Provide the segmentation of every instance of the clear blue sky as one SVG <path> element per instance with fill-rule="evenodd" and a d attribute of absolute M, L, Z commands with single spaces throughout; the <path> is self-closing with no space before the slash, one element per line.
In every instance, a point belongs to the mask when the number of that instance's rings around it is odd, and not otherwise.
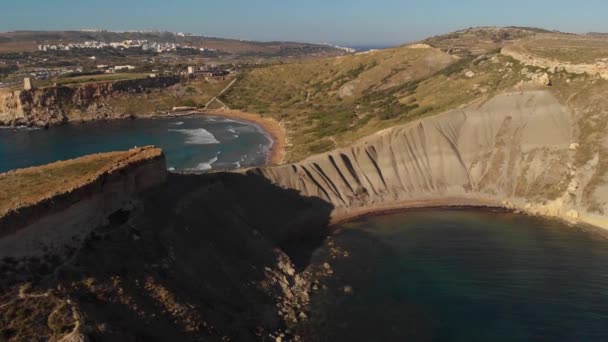
<path fill-rule="evenodd" d="M 115 30 L 144 29 L 158 29 L 199 33 L 211 36 L 258 40 L 283 40 L 338 43 L 348 45 L 376 44 L 381 45 L 402 43 L 471 26 L 504 26 L 509 25 L 534 26 L 571 32 L 608 31 L 608 1 L 602 0 L 392 0 L 150 0 L 3 0 L 0 6 L 0 31 L 27 29 L 40 29 L 49 30 L 95 28 Z"/>

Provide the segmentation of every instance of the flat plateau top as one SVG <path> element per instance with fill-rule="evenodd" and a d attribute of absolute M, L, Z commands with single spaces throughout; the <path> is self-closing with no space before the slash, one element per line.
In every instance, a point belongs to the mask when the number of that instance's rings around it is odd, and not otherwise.
<path fill-rule="evenodd" d="M 62 193 L 66 193 L 92 182 L 105 173 L 110 173 L 136 162 L 156 158 L 162 156 L 162 150 L 154 147 L 143 147 L 120 152 L 113 152 L 90 155 L 66 161 L 61 161 L 46 165 L 16 170 L 0 174 L 0 217 L 11 211 L 30 205 Z"/>

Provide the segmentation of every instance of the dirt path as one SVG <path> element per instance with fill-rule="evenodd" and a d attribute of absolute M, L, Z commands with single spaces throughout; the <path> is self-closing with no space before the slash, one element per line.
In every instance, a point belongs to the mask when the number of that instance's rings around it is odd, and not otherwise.
<path fill-rule="evenodd" d="M 206 110 L 215 100 L 219 103 L 225 108 L 229 110 L 230 108 L 224 103 L 220 100 L 218 98 L 231 88 L 236 82 L 238 78 L 235 78 L 221 91 L 215 96 L 205 104 L 204 109 Z"/>

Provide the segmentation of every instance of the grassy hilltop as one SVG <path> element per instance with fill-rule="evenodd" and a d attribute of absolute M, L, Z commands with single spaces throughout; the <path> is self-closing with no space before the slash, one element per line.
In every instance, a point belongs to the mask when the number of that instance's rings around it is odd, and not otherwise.
<path fill-rule="evenodd" d="M 425 116 L 431 115 L 485 98 L 498 92 L 512 87 L 526 77 L 521 72 L 525 66 L 510 57 L 502 56 L 499 52 L 500 47 L 516 38 L 531 36 L 534 32 L 521 29 L 504 29 L 505 35 L 491 30 L 498 37 L 489 46 L 485 39 L 490 34 L 483 30 L 467 31 L 428 39 L 422 44 L 414 44 L 383 50 L 335 58 L 261 68 L 243 74 L 235 86 L 223 96 L 222 100 L 234 108 L 270 116 L 282 121 L 290 134 L 292 148 L 287 153 L 288 160 L 299 160 L 311 154 L 327 151 L 339 146 L 347 145 L 357 139 L 379 130 Z"/>
<path fill-rule="evenodd" d="M 540 89 L 550 90 L 574 116 L 573 135 L 580 146 L 576 151 L 576 167 L 583 167 L 597 157 L 599 171 L 594 174 L 592 184 L 603 184 L 608 172 L 608 143 L 605 132 L 608 128 L 608 103 L 604 100 L 608 90 L 608 37 L 598 34 L 576 35 L 529 28 L 481 28 L 469 29 L 427 39 L 419 43 L 384 50 L 326 59 L 254 69 L 242 74 L 233 88 L 222 97 L 223 101 L 233 108 L 275 118 L 285 126 L 288 134 L 287 161 L 297 161 L 318 153 L 349 145 L 354 141 L 378 131 L 423 117 L 471 105 L 480 105 L 501 92 Z"/>

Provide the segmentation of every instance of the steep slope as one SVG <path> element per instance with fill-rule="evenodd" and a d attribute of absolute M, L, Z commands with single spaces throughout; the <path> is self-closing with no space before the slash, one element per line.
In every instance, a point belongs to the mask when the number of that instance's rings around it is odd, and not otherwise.
<path fill-rule="evenodd" d="M 232 108 L 271 116 L 282 121 L 290 135 L 292 145 L 287 152 L 287 159 L 293 161 L 340 146 L 344 146 L 362 137 L 382 129 L 407 122 L 420 117 L 436 114 L 490 96 L 515 85 L 526 77 L 520 73 L 522 65 L 511 58 L 493 54 L 485 55 L 478 58 L 458 58 L 426 45 L 416 44 L 403 47 L 338 58 L 257 69 L 241 75 L 233 88 L 223 96 L 222 100 Z"/>
<path fill-rule="evenodd" d="M 517 85 L 543 86 L 542 82 L 532 80 L 542 80 L 542 70 L 524 69 L 524 65 L 513 58 L 494 53 L 473 57 L 458 58 L 424 45 L 417 44 L 368 54 L 260 69 L 242 75 L 235 85 L 222 99 L 231 107 L 271 116 L 283 123 L 288 133 L 291 144 L 287 151 L 287 161 L 297 161 L 313 154 L 348 145 L 363 137 L 386 128 L 474 103 L 482 102 L 502 92 L 511 90 Z"/>
<path fill-rule="evenodd" d="M 0 125 L 9 126 L 25 125 L 30 126 L 36 125 L 42 127 L 72 121 L 81 121 L 108 118 L 126 118 L 134 113 L 125 113 L 123 108 L 108 106 L 110 108 L 104 108 L 110 99 L 122 96 L 134 97 L 138 94 L 147 94 L 155 90 L 164 89 L 179 84 L 181 80 L 179 76 L 161 76 L 163 77 L 145 78 L 112 82 L 98 82 L 86 83 L 74 86 L 56 86 L 19 91 L 0 91 Z"/>
<path fill-rule="evenodd" d="M 352 56 L 256 69 L 241 75 L 232 89 L 221 99 L 231 107 L 275 118 L 283 124 L 288 134 L 286 160 L 292 162 L 336 148 L 349 146 L 358 140 L 382 130 L 448 111 L 481 104 L 502 93 L 526 90 L 548 90 L 577 117 L 574 121 L 576 140 L 590 142 L 582 145 L 576 157 L 578 167 L 592 158 L 590 151 L 599 152 L 600 174 L 596 179 L 604 177 L 606 154 L 602 130 L 606 128 L 606 106 L 600 94 L 606 91 L 606 61 L 608 57 L 607 40 L 605 36 L 564 34 L 540 29 L 515 27 L 491 28 L 469 29 L 431 38 L 417 44 Z M 456 53 L 451 47 L 455 46 L 463 53 Z"/>
<path fill-rule="evenodd" d="M 594 209 L 586 205 L 583 194 L 598 186 L 589 183 L 595 174 L 603 171 L 598 168 L 598 154 L 579 169 L 574 165 L 577 153 L 572 127 L 575 117 L 547 91 L 524 91 L 500 95 L 481 105 L 470 107 L 415 121 L 409 124 L 379 132 L 349 147 L 309 158 L 297 164 L 255 170 L 280 186 L 300 191 L 303 195 L 321 198 L 336 207 L 331 218 L 335 221 L 365 213 L 401 207 L 457 204 L 490 205 L 513 207 L 531 212 L 577 221 L 579 217 L 588 222 L 606 222 L 604 216 L 595 216 L 608 211 L 608 198 L 602 196 Z"/>

